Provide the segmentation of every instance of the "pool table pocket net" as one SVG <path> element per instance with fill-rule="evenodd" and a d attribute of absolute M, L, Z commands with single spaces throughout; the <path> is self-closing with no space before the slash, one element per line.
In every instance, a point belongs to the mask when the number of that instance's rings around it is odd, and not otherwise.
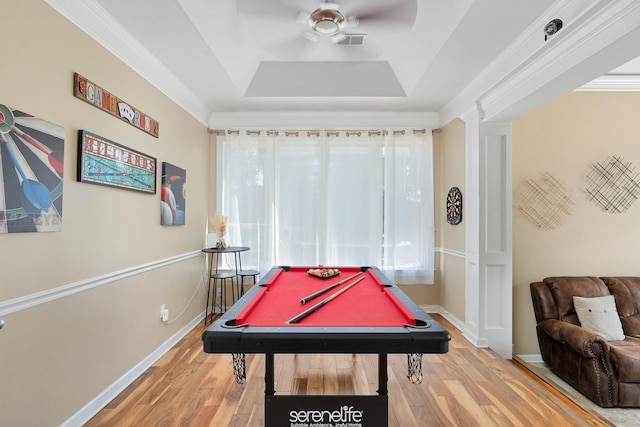
<path fill-rule="evenodd" d="M 237 384 L 244 384 L 246 381 L 246 370 L 245 353 L 232 353 L 233 363 L 233 367 L 235 379 Z"/>
<path fill-rule="evenodd" d="M 407 355 L 407 365 L 408 369 L 407 378 L 414 384 L 418 384 L 422 383 L 423 376 L 422 371 L 422 353 L 411 353 Z M 234 375 L 237 384 L 245 384 L 246 380 L 246 361 L 244 353 L 232 353 Z"/>

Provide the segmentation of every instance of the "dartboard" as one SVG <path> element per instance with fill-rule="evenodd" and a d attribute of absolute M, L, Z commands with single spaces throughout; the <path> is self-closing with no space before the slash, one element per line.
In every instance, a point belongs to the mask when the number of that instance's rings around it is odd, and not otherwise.
<path fill-rule="evenodd" d="M 64 128 L 41 119 L 0 104 L 0 233 L 60 231 L 61 227 L 64 159 Z"/>
<path fill-rule="evenodd" d="M 462 219 L 462 196 L 461 192 L 458 187 L 452 187 L 449 191 L 447 195 L 446 202 L 446 207 L 447 221 L 449 224 L 456 225 L 460 223 Z"/>

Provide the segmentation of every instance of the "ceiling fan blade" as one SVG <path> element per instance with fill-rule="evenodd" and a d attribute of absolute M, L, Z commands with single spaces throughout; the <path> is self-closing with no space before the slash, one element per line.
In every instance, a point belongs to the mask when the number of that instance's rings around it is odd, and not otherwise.
<path fill-rule="evenodd" d="M 369 25 L 382 25 L 390 27 L 405 28 L 410 28 L 415 22 L 417 11 L 417 4 L 415 0 L 403 0 L 390 4 L 387 2 L 384 4 L 375 5 L 367 10 L 356 14 L 360 25 L 368 26 Z"/>
<path fill-rule="evenodd" d="M 304 24 L 308 24 L 310 14 L 311 13 L 304 10 L 300 10 L 297 14 L 295 19 L 297 23 Z"/>
<path fill-rule="evenodd" d="M 331 42 L 336 44 L 346 39 L 347 37 L 348 36 L 343 33 L 338 33 L 330 37 Z"/>
<path fill-rule="evenodd" d="M 306 31 L 301 34 L 302 37 L 311 42 L 315 42 L 319 41 L 320 37 L 318 34 L 310 30 L 308 31 Z"/>
<path fill-rule="evenodd" d="M 253 19 L 258 19 L 264 21 L 268 21 L 274 24 L 285 23 L 295 23 L 302 9 L 295 6 L 294 2 L 283 0 L 273 0 L 269 1 L 259 0 L 237 0 L 237 9 L 239 13 Z"/>
<path fill-rule="evenodd" d="M 356 46 L 342 45 L 334 44 L 334 56 L 335 60 L 346 61 L 365 61 L 374 60 L 384 53 L 384 49 L 378 44 L 374 42 L 368 41 L 365 44 Z"/>
<path fill-rule="evenodd" d="M 344 28 L 354 28 L 358 27 L 359 23 L 359 19 L 358 17 L 354 15 L 355 16 L 350 16 L 346 17 L 344 25 Z"/>
<path fill-rule="evenodd" d="M 282 60 L 299 60 L 305 57 L 312 56 L 317 49 L 321 47 L 320 43 L 316 43 L 306 38 L 303 33 L 301 34 L 297 34 L 293 37 L 286 37 L 269 44 L 266 48 L 267 51 Z"/>

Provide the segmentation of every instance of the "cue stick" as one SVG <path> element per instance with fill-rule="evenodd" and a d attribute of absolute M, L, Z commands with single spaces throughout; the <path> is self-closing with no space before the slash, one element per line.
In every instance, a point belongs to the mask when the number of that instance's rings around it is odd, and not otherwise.
<path fill-rule="evenodd" d="M 365 278 L 367 276 L 362 276 L 346 287 L 326 298 L 320 302 L 313 306 L 286 322 L 288 324 L 297 323 L 297 322 L 318 309 L 343 293 Z"/>
<path fill-rule="evenodd" d="M 300 300 L 300 303 L 303 304 L 332 289 L 339 285 L 344 283 L 359 275 L 365 273 L 363 272 L 359 272 L 347 278 L 337 282 L 317 292 L 305 297 Z"/>

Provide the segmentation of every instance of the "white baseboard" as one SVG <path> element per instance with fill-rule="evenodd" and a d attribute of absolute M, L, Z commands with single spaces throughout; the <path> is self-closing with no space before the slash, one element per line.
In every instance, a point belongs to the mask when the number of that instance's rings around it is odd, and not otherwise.
<path fill-rule="evenodd" d="M 462 332 L 462 335 L 471 343 L 476 347 L 479 348 L 488 348 L 489 346 L 488 340 L 486 338 L 482 338 L 478 337 L 475 333 L 473 333 L 468 329 L 465 328 Z"/>
<path fill-rule="evenodd" d="M 419 305 L 423 310 L 428 313 L 437 313 L 443 317 L 455 327 L 460 331 L 464 331 L 464 323 L 449 312 L 439 305 Z"/>
<path fill-rule="evenodd" d="M 530 364 L 537 363 L 544 363 L 544 362 L 541 355 L 539 354 L 517 354 L 516 357 L 526 363 L 532 363 Z"/>
<path fill-rule="evenodd" d="M 88 403 L 74 415 L 61 424 L 61 427 L 70 427 L 81 426 L 94 416 L 136 379 L 150 367 L 185 336 L 204 318 L 204 311 L 182 328 L 135 366 Z"/>
<path fill-rule="evenodd" d="M 488 343 L 484 340 L 480 340 L 469 332 L 466 328 L 464 322 L 457 318 L 449 312 L 442 307 L 438 305 L 421 305 L 420 307 L 428 313 L 437 313 L 441 315 L 462 333 L 462 336 L 474 346 L 480 348 L 484 348 L 488 347 Z"/>

